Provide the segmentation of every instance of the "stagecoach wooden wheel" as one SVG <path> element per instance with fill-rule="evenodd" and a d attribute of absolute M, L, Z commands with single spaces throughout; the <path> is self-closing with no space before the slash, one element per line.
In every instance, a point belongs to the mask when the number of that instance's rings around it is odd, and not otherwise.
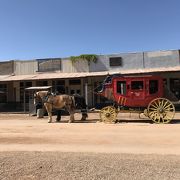
<path fill-rule="evenodd" d="M 153 122 L 158 123 L 165 124 L 163 123 L 168 123 L 173 119 L 175 112 L 175 108 L 173 104 L 167 99 L 163 98 L 159 98 L 152 100 L 149 104 L 147 109 L 148 111 L 148 116 Z"/>
<path fill-rule="evenodd" d="M 116 121 L 117 114 L 116 109 L 116 108 L 112 106 L 109 106 L 102 108 L 100 112 L 100 118 L 102 122 L 109 123 L 115 123 Z"/>

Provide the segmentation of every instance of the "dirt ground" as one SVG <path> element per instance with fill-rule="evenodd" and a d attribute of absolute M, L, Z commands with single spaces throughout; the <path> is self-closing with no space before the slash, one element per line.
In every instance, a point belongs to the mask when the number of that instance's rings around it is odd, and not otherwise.
<path fill-rule="evenodd" d="M 54 123 L 47 123 L 49 117 L 45 117 L 38 120 L 36 116 L 30 116 L 27 114 L 4 114 L 0 113 L 0 151 L 51 151 L 74 152 L 87 152 L 120 153 L 151 154 L 155 153 L 158 154 L 176 154 L 180 155 L 180 120 L 178 120 L 180 114 L 176 114 L 175 121 L 170 124 L 153 124 L 145 118 L 139 119 L 138 114 L 123 114 L 119 115 L 120 122 L 116 124 L 110 124 L 98 123 L 99 117 L 99 113 L 90 113 L 87 121 L 80 121 L 81 116 L 77 113 L 75 116 L 76 121 L 73 123 L 67 123 L 69 116 L 63 116 L 60 123 L 52 122 Z M 53 120 L 55 121 L 55 116 L 53 116 Z"/>
<path fill-rule="evenodd" d="M 75 116 L 76 122 L 68 124 L 69 116 L 63 116 L 60 123 L 55 122 L 55 116 L 53 116 L 53 123 L 48 123 L 48 116 L 37 120 L 37 117 L 26 114 L 16 114 L 0 113 L 0 179 L 6 180 L 23 179 L 25 180 L 30 179 L 36 180 L 47 179 L 84 179 L 108 179 L 106 180 L 115 179 L 151 179 L 155 180 L 164 179 L 180 180 L 180 114 L 176 113 L 174 121 L 170 124 L 153 124 L 142 115 L 140 119 L 138 114 L 118 114 L 119 123 L 115 124 L 109 124 L 99 123 L 99 113 L 90 113 L 87 121 L 80 121 L 81 116 L 77 113 Z"/>

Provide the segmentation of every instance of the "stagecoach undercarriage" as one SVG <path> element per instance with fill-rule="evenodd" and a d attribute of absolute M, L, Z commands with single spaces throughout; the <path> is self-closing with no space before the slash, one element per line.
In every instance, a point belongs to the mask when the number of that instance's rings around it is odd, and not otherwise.
<path fill-rule="evenodd" d="M 165 98 L 156 98 L 150 102 L 147 108 L 143 111 L 139 111 L 139 113 L 143 112 L 144 115 L 149 118 L 155 123 L 162 124 L 169 123 L 173 118 L 175 114 L 175 108 L 172 102 Z M 114 123 L 118 121 L 117 118 L 118 113 L 122 111 L 121 110 L 113 106 L 106 106 L 100 110 L 100 120 L 105 123 Z"/>

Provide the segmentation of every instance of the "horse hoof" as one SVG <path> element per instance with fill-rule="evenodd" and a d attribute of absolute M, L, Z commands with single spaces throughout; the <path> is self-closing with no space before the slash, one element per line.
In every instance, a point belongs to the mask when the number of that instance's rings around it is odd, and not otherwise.
<path fill-rule="evenodd" d="M 48 123 L 51 123 L 53 121 L 48 121 Z"/>
<path fill-rule="evenodd" d="M 56 122 L 60 122 L 61 119 L 56 119 Z"/>

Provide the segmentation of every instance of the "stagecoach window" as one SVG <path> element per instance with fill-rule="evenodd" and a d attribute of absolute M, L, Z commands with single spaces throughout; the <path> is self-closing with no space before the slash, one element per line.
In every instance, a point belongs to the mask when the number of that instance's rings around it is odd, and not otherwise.
<path fill-rule="evenodd" d="M 150 80 L 149 83 L 149 92 L 150 94 L 154 94 L 154 93 L 158 92 L 158 81 L 156 80 Z"/>
<path fill-rule="evenodd" d="M 117 84 L 117 93 L 124 95 L 126 95 L 126 81 L 118 81 Z"/>
<path fill-rule="evenodd" d="M 143 87 L 143 81 L 132 81 L 131 84 L 131 89 L 134 90 L 139 90 L 143 89 L 144 85 Z"/>

